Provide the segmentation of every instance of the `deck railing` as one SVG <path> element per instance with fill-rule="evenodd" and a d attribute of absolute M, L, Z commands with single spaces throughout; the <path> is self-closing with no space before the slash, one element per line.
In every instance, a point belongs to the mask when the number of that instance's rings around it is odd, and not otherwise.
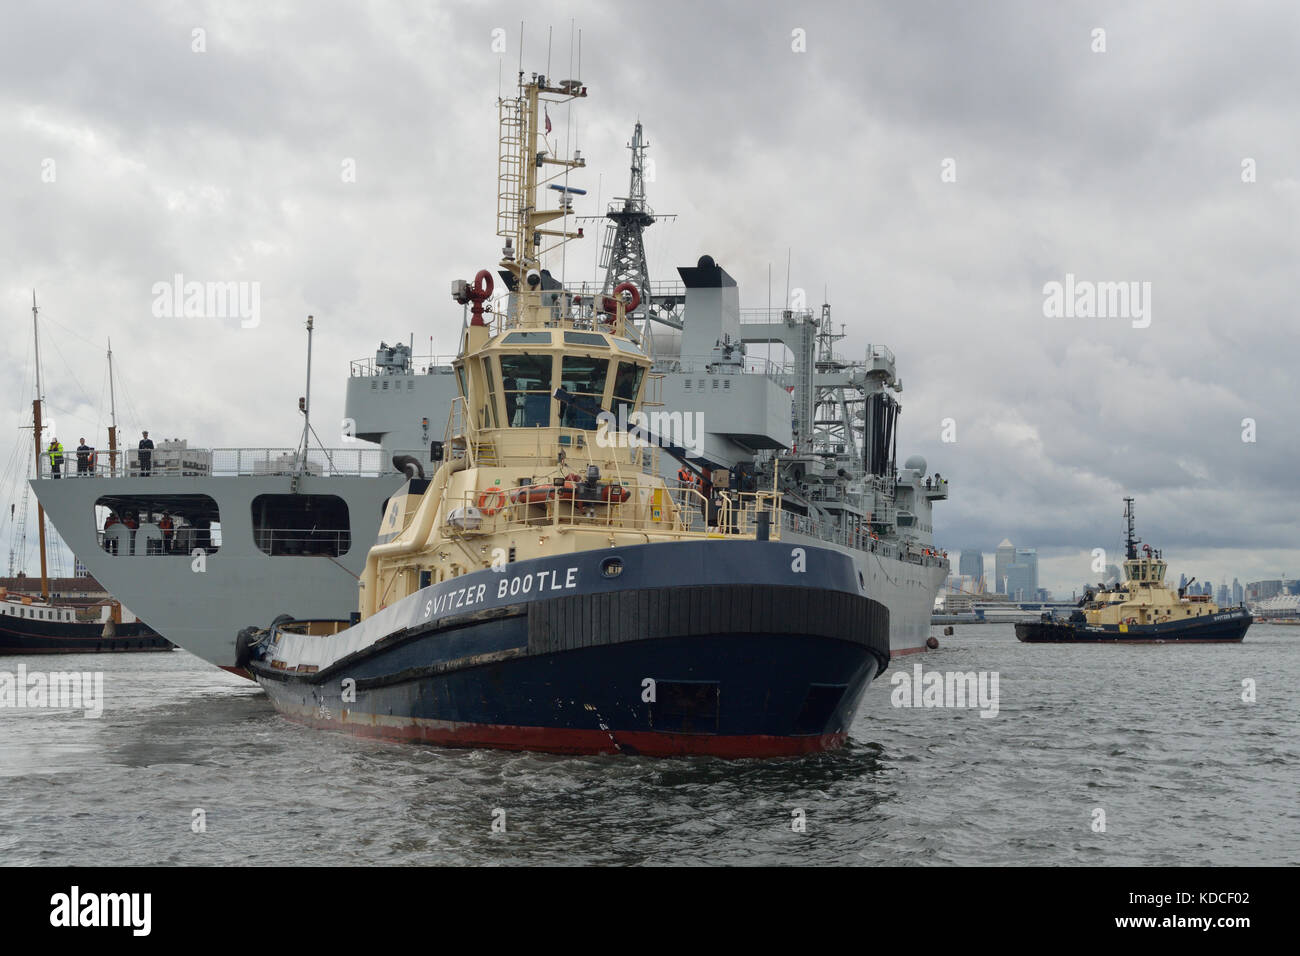
<path fill-rule="evenodd" d="M 602 500 L 604 491 L 588 493 L 580 480 L 573 489 L 543 484 L 513 488 L 491 489 L 458 497 L 448 496 L 446 516 L 449 527 L 466 536 L 495 533 L 521 527 L 537 529 L 557 527 L 707 536 L 727 535 L 756 536 L 762 515 L 766 515 L 771 539 L 780 539 L 780 493 L 720 491 L 712 503 L 692 487 L 672 488 L 650 482 L 640 482 L 633 478 L 612 483 L 615 496 L 628 495 L 624 502 Z"/>
<path fill-rule="evenodd" d="M 362 448 L 311 449 L 301 462 L 293 448 L 220 448 L 156 449 L 145 458 L 138 449 L 94 450 L 82 461 L 75 451 L 65 451 L 60 462 L 53 463 L 49 451 L 41 453 L 38 465 L 38 478 L 55 480 L 81 480 L 93 478 L 204 477 L 293 475 L 300 473 L 307 476 L 378 476 L 398 472 L 391 462 L 394 454 L 407 454 L 427 463 L 430 449 L 396 450 L 369 447 Z"/>

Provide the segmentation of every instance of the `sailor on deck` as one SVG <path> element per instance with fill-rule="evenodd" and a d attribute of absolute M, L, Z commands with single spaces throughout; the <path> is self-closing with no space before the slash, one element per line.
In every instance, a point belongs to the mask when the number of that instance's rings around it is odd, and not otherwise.
<path fill-rule="evenodd" d="M 56 479 L 61 478 L 64 451 L 63 447 L 56 438 L 51 440 L 48 450 L 52 477 Z"/>
<path fill-rule="evenodd" d="M 149 439 L 147 430 L 142 432 L 143 437 L 138 445 L 138 453 L 140 473 L 143 476 L 151 475 L 152 455 L 152 451 L 154 448 L 154 443 Z"/>
<path fill-rule="evenodd" d="M 81 437 L 79 445 L 76 450 L 77 456 L 77 475 L 82 476 L 89 474 L 92 470 L 91 464 L 94 451 L 93 447 L 88 445 L 84 437 Z"/>

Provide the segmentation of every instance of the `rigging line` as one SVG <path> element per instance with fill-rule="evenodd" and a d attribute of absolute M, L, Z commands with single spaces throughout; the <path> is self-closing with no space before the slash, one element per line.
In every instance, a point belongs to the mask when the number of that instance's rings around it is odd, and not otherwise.
<path fill-rule="evenodd" d="M 56 339 L 51 342 L 55 352 L 63 363 L 69 375 L 69 379 L 77 388 L 81 393 L 88 407 L 93 407 L 90 399 L 70 365 L 67 361 L 60 348 Z"/>
<path fill-rule="evenodd" d="M 117 382 L 127 410 L 127 416 L 132 424 L 134 430 L 140 431 L 140 418 L 137 412 L 136 407 L 131 394 L 128 389 L 125 378 L 118 378 Z"/>
<path fill-rule="evenodd" d="M 91 346 L 98 351 L 100 347 L 95 343 L 81 335 L 49 316 L 45 308 L 41 308 L 41 320 L 53 325 L 65 334 L 81 341 Z"/>

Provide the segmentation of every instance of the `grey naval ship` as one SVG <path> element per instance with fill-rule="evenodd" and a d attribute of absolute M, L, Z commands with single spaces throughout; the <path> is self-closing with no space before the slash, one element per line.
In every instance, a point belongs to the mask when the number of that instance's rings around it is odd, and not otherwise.
<path fill-rule="evenodd" d="M 565 287 L 543 267 L 536 271 L 542 295 L 572 294 L 575 307 L 609 298 L 618 287 L 631 286 L 637 303 L 624 310 L 627 334 L 615 347 L 649 363 L 640 409 L 682 455 L 650 455 L 645 466 L 679 488 L 723 475 L 739 494 L 772 488 L 782 496 L 774 531 L 786 547 L 801 545 L 844 557 L 857 588 L 887 611 L 887 653 L 905 654 L 926 648 L 933 601 L 949 570 L 947 555 L 934 546 L 932 508 L 949 487 L 918 455 L 896 463 L 900 383 L 893 352 L 875 343 L 853 358 L 839 353 L 828 303 L 817 309 L 742 309 L 736 280 L 708 255 L 678 270 L 678 281 L 651 282 L 641 233 L 656 221 L 644 191 L 645 149 L 639 122 L 633 138 L 631 188 L 603 213 L 602 281 Z M 309 423 L 297 448 L 192 448 L 182 440 L 162 441 L 144 458 L 136 448 L 97 453 L 90 469 L 52 482 L 47 456 L 31 485 L 64 541 L 102 584 L 162 636 L 217 666 L 250 676 L 237 657 L 236 634 L 247 625 L 277 618 L 347 619 L 354 611 L 369 548 L 387 534 L 380 526 L 411 474 L 435 474 L 463 431 L 465 385 L 457 356 L 414 356 L 409 346 L 381 344 L 374 357 L 353 361 L 346 383 L 346 440 L 333 449 L 308 445 Z M 519 120 L 502 107 L 500 194 L 517 196 L 522 186 Z M 573 224 L 582 191 L 552 183 L 553 219 Z M 501 268 L 504 291 L 481 304 L 491 316 L 509 315 L 515 304 L 514 274 Z M 498 234 L 506 237 L 508 263 L 520 215 L 499 202 Z M 469 294 L 461 297 L 461 330 L 470 328 Z M 308 322 L 308 398 L 299 404 L 310 422 L 310 326 Z M 693 531 L 705 530 L 706 513 L 690 516 Z M 581 164 L 542 155 L 538 162 Z M 759 344 L 782 358 L 762 358 Z"/>

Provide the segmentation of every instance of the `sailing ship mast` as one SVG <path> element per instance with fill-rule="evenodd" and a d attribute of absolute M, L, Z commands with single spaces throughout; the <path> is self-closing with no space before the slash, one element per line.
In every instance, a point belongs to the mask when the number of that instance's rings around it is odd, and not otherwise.
<path fill-rule="evenodd" d="M 32 307 L 35 349 L 36 396 L 33 402 L 33 423 L 36 477 L 39 477 L 39 463 L 42 450 L 42 424 L 41 409 L 42 401 L 41 368 L 39 345 L 38 310 L 35 291 L 33 289 L 33 303 Z M 49 595 L 47 563 L 45 516 L 43 507 L 38 499 L 38 519 L 40 566 L 41 570 L 41 596 L 43 601 L 48 601 Z"/>
<path fill-rule="evenodd" d="M 115 399 L 112 360 L 111 338 L 109 338 L 107 352 L 109 385 L 110 393 L 110 423 L 108 431 L 110 462 L 110 475 L 116 478 L 116 463 L 117 437 Z"/>

